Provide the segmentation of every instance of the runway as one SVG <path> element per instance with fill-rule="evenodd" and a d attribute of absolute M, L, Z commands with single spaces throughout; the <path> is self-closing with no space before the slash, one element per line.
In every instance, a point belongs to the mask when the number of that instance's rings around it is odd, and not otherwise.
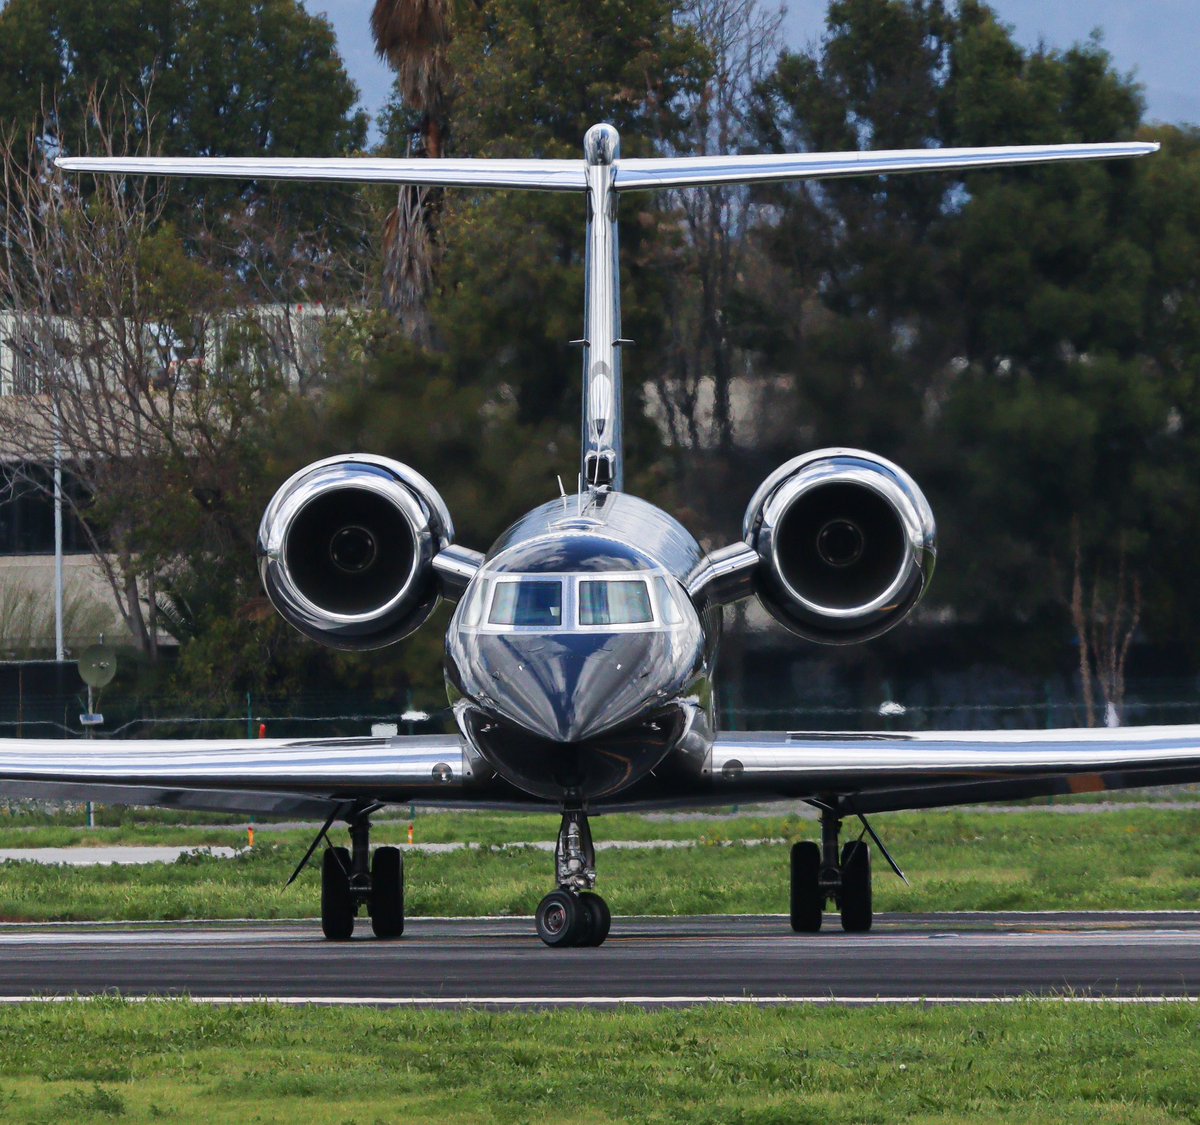
<path fill-rule="evenodd" d="M 236 923 L 6 925 L 0 928 L 0 999 L 15 1002 L 41 997 L 112 994 L 134 997 L 186 995 L 215 1002 L 267 998 L 289 1003 L 515 1007 L 571 1005 L 742 1003 L 1008 1000 L 1033 994 L 1082 999 L 1118 998 L 1143 1002 L 1166 998 L 1200 998 L 1200 912 L 1111 913 L 882 915 L 870 935 L 843 935 L 835 923 L 818 935 L 794 935 L 783 916 L 616 918 L 609 941 L 599 949 L 550 950 L 537 939 L 530 919 L 411 919 L 403 939 L 382 943 L 367 936 L 342 944 L 324 942 L 316 922 Z M 369 925 L 360 919 L 357 931 L 369 935 Z"/>

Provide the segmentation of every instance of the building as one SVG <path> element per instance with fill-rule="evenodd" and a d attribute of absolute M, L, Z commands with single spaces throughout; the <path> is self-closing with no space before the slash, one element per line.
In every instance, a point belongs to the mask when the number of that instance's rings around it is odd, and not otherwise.
<path fill-rule="evenodd" d="M 345 322 L 345 310 L 330 310 L 320 304 L 266 304 L 223 314 L 198 324 L 191 343 L 166 326 L 77 320 L 0 310 L 0 659 L 55 653 L 55 508 L 53 496 L 53 406 L 46 394 L 55 374 L 71 379 L 73 409 L 86 411 L 91 395 L 100 414 L 104 387 L 135 369 L 148 395 L 186 396 L 204 380 L 234 369 L 268 371 L 301 392 L 321 381 L 325 343 L 331 322 Z M 105 570 L 69 502 L 63 508 L 64 633 L 69 652 L 94 642 L 100 631 L 117 638 L 125 631 Z M 76 498 L 81 490 L 65 465 L 64 488 Z M 136 350 L 136 359 L 123 369 L 117 358 Z M 114 443 L 99 441 L 100 448 L 114 449 Z"/>

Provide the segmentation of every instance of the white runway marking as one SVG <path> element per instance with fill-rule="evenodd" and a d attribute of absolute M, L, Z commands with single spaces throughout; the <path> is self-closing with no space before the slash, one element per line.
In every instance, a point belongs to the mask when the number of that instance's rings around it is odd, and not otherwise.
<path fill-rule="evenodd" d="M 234 996 L 147 996 L 104 993 L 66 996 L 0 995 L 0 1005 L 85 1002 L 118 999 L 131 1003 L 187 1003 L 213 1005 L 267 1004 L 284 1006 L 463 1007 L 619 1006 L 788 1005 L 906 1006 L 991 1005 L 1010 1005 L 1030 1003 L 1156 1005 L 1172 1003 L 1197 1004 L 1200 997 L 1191 995 L 1151 995 L 1120 997 L 1071 994 L 986 997 L 968 996 L 922 996 L 876 997 L 827 995 L 764 996 L 730 995 L 526 996 L 395 997 L 385 996 L 279 996 L 250 994 Z"/>

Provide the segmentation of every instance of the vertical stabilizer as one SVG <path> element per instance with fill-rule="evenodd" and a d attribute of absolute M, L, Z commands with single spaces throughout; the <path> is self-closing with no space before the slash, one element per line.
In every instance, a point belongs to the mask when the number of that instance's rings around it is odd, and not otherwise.
<path fill-rule="evenodd" d="M 587 224 L 585 266 L 585 310 L 583 362 L 582 474 L 586 486 L 619 490 L 623 487 L 623 458 L 620 305 L 617 222 L 617 194 L 613 188 L 621 146 L 618 131 L 609 124 L 598 124 L 589 129 L 584 139 L 585 171 L 587 186 Z"/>

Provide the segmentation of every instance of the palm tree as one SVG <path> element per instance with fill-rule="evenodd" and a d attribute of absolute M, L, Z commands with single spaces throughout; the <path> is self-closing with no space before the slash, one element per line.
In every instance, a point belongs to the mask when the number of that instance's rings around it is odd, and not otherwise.
<path fill-rule="evenodd" d="M 450 76 L 446 53 L 452 34 L 452 0 L 376 0 L 370 21 L 377 52 L 397 74 L 397 87 L 405 103 L 420 116 L 419 139 L 409 154 L 438 159 L 443 155 Z M 432 284 L 435 249 L 431 191 L 425 187 L 402 187 L 384 228 L 383 292 L 385 305 L 393 311 L 414 341 L 429 344 L 431 333 L 427 306 Z"/>

